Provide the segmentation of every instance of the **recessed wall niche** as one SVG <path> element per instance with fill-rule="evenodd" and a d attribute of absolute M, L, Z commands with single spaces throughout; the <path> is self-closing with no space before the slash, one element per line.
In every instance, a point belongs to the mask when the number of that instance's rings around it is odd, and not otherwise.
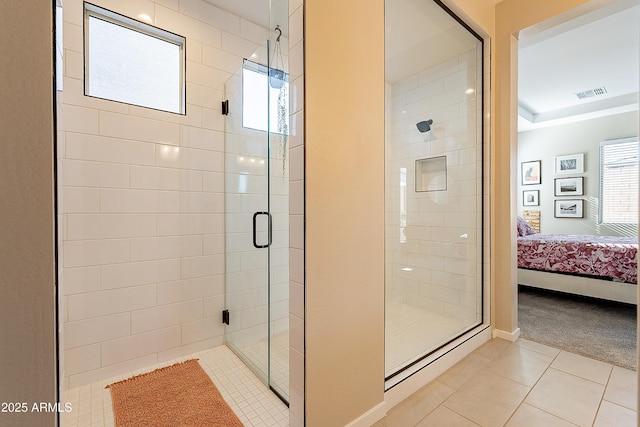
<path fill-rule="evenodd" d="M 428 158 L 416 160 L 415 189 L 416 192 L 440 191 L 446 191 L 447 187 L 446 156 L 440 156 L 438 157 Z"/>

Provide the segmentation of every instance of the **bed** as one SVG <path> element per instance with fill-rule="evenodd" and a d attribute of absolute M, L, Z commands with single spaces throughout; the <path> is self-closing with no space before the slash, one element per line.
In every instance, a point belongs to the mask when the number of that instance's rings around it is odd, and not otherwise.
<path fill-rule="evenodd" d="M 637 300 L 637 238 L 609 236 L 547 234 L 536 233 L 522 218 L 518 218 L 518 242 L 517 249 L 518 271 L 518 284 L 549 289 L 635 304 Z"/>

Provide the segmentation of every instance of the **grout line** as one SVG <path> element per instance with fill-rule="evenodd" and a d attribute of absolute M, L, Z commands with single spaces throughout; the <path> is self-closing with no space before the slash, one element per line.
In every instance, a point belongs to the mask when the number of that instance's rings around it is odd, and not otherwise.
<path fill-rule="evenodd" d="M 543 377 L 551 367 L 551 366 L 561 352 L 558 352 L 551 360 L 547 366 L 542 373 L 535 382 L 534 384 L 529 387 L 529 391 L 525 395 L 512 413 L 507 419 L 504 425 L 508 424 L 515 414 L 522 406 L 525 402 L 527 398 Z M 521 348 L 532 351 L 539 354 L 543 354 L 532 350 L 525 347 L 521 347 L 513 342 L 512 345 L 516 345 Z M 528 403 L 526 403 L 533 407 L 544 412 L 549 412 L 542 410 L 542 409 Z M 553 414 L 548 413 L 551 415 L 560 418 Z"/>
<path fill-rule="evenodd" d="M 613 366 L 609 373 L 608 377 L 603 389 L 601 397 L 596 410 L 592 424 L 592 426 L 594 425 L 598 417 L 599 412 L 601 408 L 603 400 L 610 382 L 615 366 Z"/>

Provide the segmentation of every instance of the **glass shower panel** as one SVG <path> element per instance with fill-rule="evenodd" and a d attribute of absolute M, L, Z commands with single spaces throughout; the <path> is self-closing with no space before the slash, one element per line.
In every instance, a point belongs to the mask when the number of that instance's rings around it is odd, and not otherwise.
<path fill-rule="evenodd" d="M 268 122 L 268 107 L 258 111 L 258 116 L 242 117 L 246 113 L 243 104 L 261 105 L 268 97 L 268 84 L 266 80 L 256 82 L 253 78 L 258 71 L 257 61 L 268 62 L 268 47 L 267 42 L 250 57 L 256 61 L 240 68 L 225 84 L 225 97 L 228 102 L 228 113 L 225 124 L 225 236 L 226 258 L 226 309 L 228 313 L 228 324 L 225 331 L 225 342 L 264 382 L 268 384 L 269 368 L 268 342 L 269 338 L 268 309 L 269 279 L 269 247 L 271 219 L 269 213 L 268 184 L 269 134 L 265 132 Z M 264 123 L 265 129 L 258 129 Z M 244 126 L 245 122 L 253 127 Z"/>
<path fill-rule="evenodd" d="M 287 58 L 280 53 L 289 49 L 281 29 L 260 49 L 226 82 L 225 93 L 228 103 L 225 140 L 226 264 L 226 307 L 228 315 L 225 338 L 227 344 L 283 401 L 288 401 L 289 389 L 289 236 L 288 105 L 288 75 L 284 65 Z M 275 53 L 281 66 L 275 72 L 267 65 Z"/>
<path fill-rule="evenodd" d="M 386 32 L 385 53 L 386 116 L 385 159 L 386 244 L 385 253 L 386 378 L 391 378 L 476 326 L 482 323 L 483 163 L 482 124 L 482 41 L 434 1 L 412 1 L 386 0 L 385 9 Z"/>

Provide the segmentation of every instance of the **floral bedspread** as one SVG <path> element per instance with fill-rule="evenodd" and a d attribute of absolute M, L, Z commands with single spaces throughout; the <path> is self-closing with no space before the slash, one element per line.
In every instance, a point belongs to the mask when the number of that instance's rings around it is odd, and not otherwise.
<path fill-rule="evenodd" d="M 526 236 L 518 237 L 518 267 L 538 270 L 579 274 L 594 276 L 600 276 L 630 283 L 637 283 L 637 238 L 628 237 L 579 235 L 541 234 L 532 234 Z"/>

